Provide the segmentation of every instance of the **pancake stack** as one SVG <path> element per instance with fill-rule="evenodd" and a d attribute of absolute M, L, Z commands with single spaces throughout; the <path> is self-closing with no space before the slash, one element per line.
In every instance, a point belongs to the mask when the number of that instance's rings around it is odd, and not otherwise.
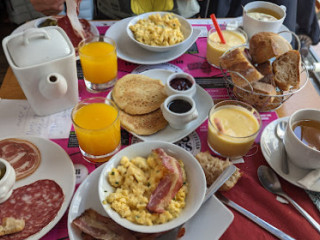
<path fill-rule="evenodd" d="M 151 135 L 166 127 L 168 123 L 164 118 L 161 111 L 160 106 L 167 96 L 164 90 L 164 84 L 159 80 L 150 78 L 146 76 L 138 74 L 128 74 L 117 81 L 112 91 L 112 98 L 120 110 L 120 118 L 121 126 L 127 130 L 140 135 Z"/>

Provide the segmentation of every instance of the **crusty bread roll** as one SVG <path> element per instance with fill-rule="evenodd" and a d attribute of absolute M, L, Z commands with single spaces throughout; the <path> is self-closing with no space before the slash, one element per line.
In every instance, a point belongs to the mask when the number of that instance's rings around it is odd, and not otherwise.
<path fill-rule="evenodd" d="M 291 50 L 277 57 L 275 61 L 272 64 L 274 75 L 274 79 L 276 84 L 281 90 L 286 91 L 290 89 L 291 88 L 298 88 L 300 83 L 301 60 L 300 54 L 297 50 Z"/>
<path fill-rule="evenodd" d="M 212 156 L 209 151 L 205 151 L 207 152 L 202 152 L 198 153 L 195 157 L 199 162 L 203 169 L 206 177 L 207 184 L 208 188 L 219 176 L 223 171 L 227 167 L 232 164 L 229 160 L 223 160 Z M 242 175 L 242 174 L 238 168 L 237 168 L 235 173 L 220 187 L 219 191 L 226 191 L 231 189 L 237 182 Z"/>
<path fill-rule="evenodd" d="M 265 62 L 274 57 L 276 57 L 292 49 L 292 47 L 288 41 L 281 36 L 275 33 L 269 32 L 261 32 L 252 36 L 249 42 L 249 51 L 251 56 L 254 63 L 261 63 Z"/>
<path fill-rule="evenodd" d="M 276 88 L 272 85 L 268 83 L 262 82 L 255 82 L 251 84 L 252 88 L 250 86 L 246 86 L 244 87 L 245 91 L 237 87 L 234 87 L 233 90 L 234 95 L 240 100 L 249 104 L 256 108 L 259 111 L 268 108 L 269 105 L 273 103 L 275 96 L 277 95 Z"/>
<path fill-rule="evenodd" d="M 258 71 L 256 69 L 247 58 L 245 54 L 243 49 L 237 48 L 220 57 L 220 63 L 222 67 L 222 68 L 239 73 L 240 74 L 251 83 L 257 81 L 263 77 L 263 75 Z M 230 73 L 231 77 L 234 84 L 241 87 L 249 84 L 248 83 L 247 81 L 246 81 L 241 77 L 237 74 L 233 73 Z"/>

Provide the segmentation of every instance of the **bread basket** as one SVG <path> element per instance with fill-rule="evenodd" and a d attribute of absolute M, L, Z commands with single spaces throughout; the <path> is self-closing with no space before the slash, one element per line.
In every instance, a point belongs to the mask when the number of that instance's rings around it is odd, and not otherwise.
<path fill-rule="evenodd" d="M 251 82 L 238 72 L 223 69 L 220 64 L 220 69 L 223 75 L 223 78 L 230 98 L 239 100 L 247 103 L 251 105 L 255 108 L 260 112 L 264 112 L 273 111 L 277 109 L 294 94 L 300 91 L 304 88 L 307 83 L 309 79 L 309 74 L 304 63 L 301 61 L 300 76 L 300 82 L 298 88 L 292 88 L 286 91 L 281 90 L 278 86 L 274 86 L 276 91 L 272 94 L 266 94 L 259 92 L 255 91 Z M 240 86 L 234 83 L 230 75 L 235 74 L 247 83 L 246 87 Z M 278 33 L 279 35 L 291 33 L 296 40 L 296 47 L 292 49 L 300 51 L 300 42 L 298 38 L 295 33 L 288 31 L 283 31 Z M 222 57 L 226 55 L 230 52 L 237 48 L 241 48 L 248 49 L 250 44 L 245 44 L 233 48 L 224 53 Z M 274 61 L 274 59 L 269 59 L 270 63 Z"/>

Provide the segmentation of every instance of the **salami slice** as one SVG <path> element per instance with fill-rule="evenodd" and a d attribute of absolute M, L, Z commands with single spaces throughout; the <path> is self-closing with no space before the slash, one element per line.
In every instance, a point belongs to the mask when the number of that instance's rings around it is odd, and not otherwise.
<path fill-rule="evenodd" d="M 0 141 L 0 157 L 8 161 L 12 166 L 15 170 L 16 174 L 16 180 L 18 180 L 26 177 L 33 173 L 39 166 L 41 161 L 41 155 L 39 149 L 32 143 L 26 140 L 14 138 L 5 139 Z"/>
<path fill-rule="evenodd" d="M 0 240 L 17 240 L 24 239 L 38 232 L 53 220 L 61 207 L 64 200 L 64 196 L 63 191 L 59 185 L 55 181 L 46 179 L 47 180 L 39 180 L 31 184 L 23 186 L 14 190 L 10 198 L 0 205 L 0 220 L 5 217 L 12 217 L 18 219 L 25 219 L 25 228 L 20 232 L 0 237 Z"/>

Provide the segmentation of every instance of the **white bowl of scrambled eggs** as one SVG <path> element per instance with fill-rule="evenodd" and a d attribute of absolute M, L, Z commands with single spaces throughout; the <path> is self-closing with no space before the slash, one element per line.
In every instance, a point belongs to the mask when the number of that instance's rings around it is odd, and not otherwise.
<path fill-rule="evenodd" d="M 206 190 L 206 181 L 204 173 L 198 161 L 188 152 L 182 148 L 171 143 L 155 141 L 149 142 L 142 142 L 131 145 L 122 150 L 114 156 L 105 164 L 99 179 L 99 183 L 98 190 L 101 203 L 106 212 L 115 222 L 128 229 L 138 232 L 149 233 L 164 232 L 177 227 L 189 220 L 199 209 L 203 201 Z M 163 168 L 155 156 L 159 156 L 150 153 L 155 149 L 154 154 L 157 151 L 163 151 L 171 157 L 175 158 L 183 170 L 183 183 L 181 187 L 174 197 L 170 197 L 170 203 L 165 207 L 165 211 L 161 213 L 150 211 L 149 204 L 151 200 L 149 189 L 153 194 L 160 183 L 166 177 L 160 175 Z"/>
<path fill-rule="evenodd" d="M 185 43 L 192 35 L 193 29 L 190 23 L 183 17 L 173 13 L 165 12 L 150 12 L 148 13 L 142 14 L 135 17 L 128 23 L 127 28 L 127 33 L 130 39 L 140 46 L 150 51 L 159 52 L 165 52 L 173 49 Z"/>

